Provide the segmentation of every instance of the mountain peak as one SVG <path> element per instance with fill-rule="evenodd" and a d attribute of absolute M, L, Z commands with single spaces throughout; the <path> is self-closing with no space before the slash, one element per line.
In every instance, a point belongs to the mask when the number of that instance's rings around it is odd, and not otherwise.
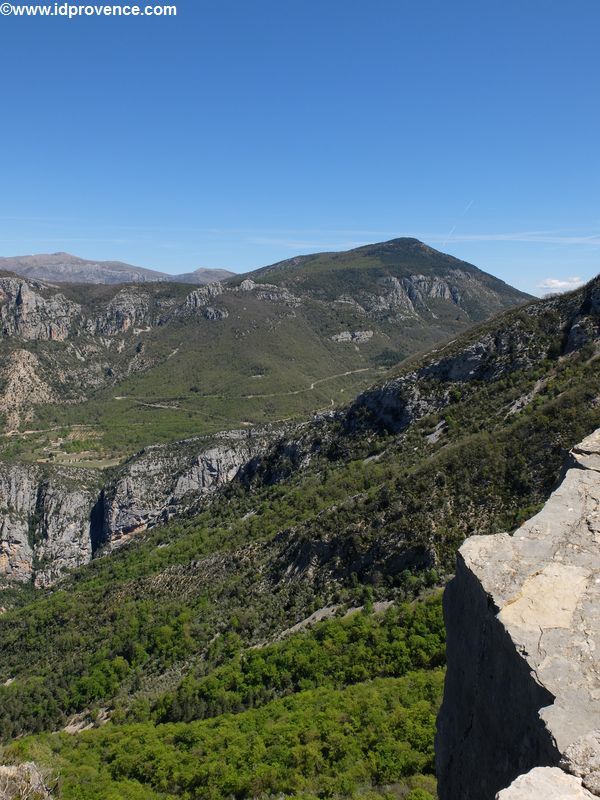
<path fill-rule="evenodd" d="M 417 284 L 427 281 L 433 285 L 426 288 L 427 292 L 447 294 L 475 321 L 486 317 L 494 311 L 531 299 L 528 295 L 470 264 L 433 248 L 414 237 L 399 237 L 383 242 L 368 244 L 345 251 L 326 252 L 294 257 L 244 275 L 258 282 L 272 283 L 293 290 L 301 289 L 313 292 L 322 299 L 336 303 L 351 293 L 354 298 L 362 296 L 368 304 L 373 296 L 380 297 L 395 291 L 422 292 L 424 287 Z"/>
<path fill-rule="evenodd" d="M 415 237 L 398 237 L 383 242 L 364 245 L 354 249 L 352 252 L 360 251 L 365 252 L 402 252 L 419 251 L 431 253 L 440 252 L 431 247 Z"/>

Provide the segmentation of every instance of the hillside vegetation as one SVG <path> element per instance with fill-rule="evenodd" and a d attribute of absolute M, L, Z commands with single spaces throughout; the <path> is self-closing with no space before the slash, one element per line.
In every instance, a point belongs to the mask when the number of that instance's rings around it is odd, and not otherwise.
<path fill-rule="evenodd" d="M 60 798 L 84 800 L 95 798 L 245 797 L 283 793 L 300 797 L 363 796 L 370 788 L 393 787 L 394 796 L 428 799 L 433 791 L 433 729 L 442 689 L 443 629 L 438 596 L 423 604 L 391 609 L 375 616 L 368 608 L 349 617 L 332 619 L 269 647 L 243 651 L 235 634 L 211 655 L 222 665 L 211 668 L 211 658 L 201 664 L 203 675 L 187 675 L 175 691 L 159 697 L 153 705 L 141 695 L 127 716 L 147 721 L 130 723 L 118 712 L 107 726 L 95 731 L 28 738 L 4 749 L 4 760 L 32 759 L 59 776 Z M 155 724 L 183 718 L 187 722 Z"/>
<path fill-rule="evenodd" d="M 345 407 L 287 431 L 248 463 L 232 482 L 182 516 L 132 538 L 126 546 L 73 572 L 53 590 L 0 591 L 0 603 L 9 610 L 0 617 L 0 734 L 6 744 L 3 760 L 33 759 L 60 774 L 59 798 L 138 798 L 271 797 L 284 794 L 299 798 L 358 797 L 374 792 L 420 800 L 434 796 L 431 768 L 433 724 L 439 696 L 443 657 L 442 626 L 436 590 L 452 572 L 456 550 L 466 536 L 513 529 L 543 504 L 559 477 L 569 449 L 600 425 L 600 280 L 596 280 L 576 292 L 507 311 L 428 354 L 418 355 Z M 83 733 L 52 735 L 74 717 L 77 725 L 106 725 Z M 385 614 L 372 614 L 374 602 L 395 603 Z M 364 610 L 341 619 L 346 610 L 360 606 Z M 328 618 L 303 632 L 310 619 Z"/>
<path fill-rule="evenodd" d="M 49 285 L 5 274 L 0 277 L 2 348 L 0 355 L 0 412 L 9 435 L 0 449 L 0 457 L 109 468 L 145 445 L 240 427 L 305 418 L 313 411 L 338 407 L 406 356 L 444 340 L 500 310 L 526 301 L 526 295 L 468 264 L 440 253 L 415 240 L 401 239 L 344 253 L 300 257 L 291 282 L 289 270 L 271 268 L 202 288 L 175 282 L 145 282 L 127 285 Z"/>
<path fill-rule="evenodd" d="M 474 320 L 489 315 L 489 309 L 484 309 L 486 303 L 496 302 L 496 310 L 500 310 L 510 297 L 522 300 L 527 296 L 502 281 L 470 264 L 436 250 L 413 238 L 400 238 L 384 242 L 366 245 L 344 252 L 328 252 L 299 256 L 258 269 L 245 276 L 234 276 L 229 279 L 234 285 L 247 276 L 258 282 L 268 282 L 280 286 L 309 289 L 333 300 L 342 295 L 354 295 L 371 290 L 375 279 L 395 278 L 399 280 L 415 276 L 420 278 L 422 287 L 426 286 L 427 279 L 435 278 L 442 280 L 454 272 L 457 276 L 463 296 L 458 304 L 462 307 L 470 305 L 468 312 Z M 443 292 L 439 292 L 439 299 L 443 299 Z M 415 289 L 420 285 L 415 283 Z"/>

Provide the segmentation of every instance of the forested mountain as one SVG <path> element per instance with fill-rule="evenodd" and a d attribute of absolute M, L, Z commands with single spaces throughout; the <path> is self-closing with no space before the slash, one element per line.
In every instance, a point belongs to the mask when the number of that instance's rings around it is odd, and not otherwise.
<path fill-rule="evenodd" d="M 193 288 L 181 283 L 154 282 L 114 286 L 63 284 L 59 287 L 6 274 L 0 277 L 2 340 L 0 352 L 0 414 L 4 416 L 5 433 L 0 442 L 0 512 L 0 581 L 52 584 L 67 569 L 86 563 L 103 548 L 114 549 L 153 524 L 172 517 L 235 476 L 239 469 L 311 412 L 334 410 L 408 354 L 442 341 L 502 308 L 523 302 L 526 296 L 472 266 L 438 252 L 413 239 L 400 239 L 358 250 L 300 258 L 293 267 L 270 267 L 253 277 Z"/>
<path fill-rule="evenodd" d="M 191 492 L 179 516 L 128 537 L 117 550 L 100 541 L 93 560 L 48 588 L 9 586 L 0 595 L 5 612 L 0 618 L 0 718 L 4 763 L 31 760 L 61 779 L 53 791 L 62 798 L 321 797 L 369 797 L 369 792 L 421 800 L 435 796 L 432 775 L 433 720 L 439 699 L 443 633 L 436 591 L 452 570 L 456 549 L 468 534 L 511 530 L 541 506 L 558 479 L 568 450 L 600 425 L 600 278 L 580 290 L 504 312 L 425 354 L 413 356 L 346 406 L 334 408 L 302 424 L 272 430 L 233 475 L 208 493 Z M 9 744 L 17 735 L 38 734 Z M 70 733 L 46 735 L 67 726 Z"/>
<path fill-rule="evenodd" d="M 128 456 L 142 446 L 225 429 L 302 417 L 317 409 L 337 406 L 406 356 L 441 341 L 504 308 L 524 302 L 528 297 L 485 273 L 412 240 L 397 240 L 370 248 L 379 255 L 366 257 L 362 251 L 302 258 L 289 289 L 273 267 L 250 279 L 237 276 L 231 281 L 193 288 L 181 283 L 152 282 L 113 286 L 64 284 L 59 287 L 5 273 L 0 276 L 0 320 L 2 335 L 0 358 L 0 413 L 11 436 L 9 452 L 35 460 L 75 461 L 68 449 L 88 450 L 93 465 Z M 314 263 L 319 264 L 318 281 L 313 280 Z M 52 434 L 66 429 L 66 437 Z"/>
<path fill-rule="evenodd" d="M 231 277 L 230 282 L 235 284 L 244 279 L 270 283 L 293 290 L 308 291 L 321 298 L 340 303 L 345 302 L 371 312 L 385 312 L 394 307 L 401 312 L 422 310 L 426 305 L 442 317 L 451 315 L 452 305 L 442 304 L 436 307 L 432 301 L 441 300 L 450 301 L 473 321 L 480 321 L 496 311 L 524 301 L 528 297 L 502 281 L 470 264 L 436 250 L 415 238 L 397 238 L 389 241 L 363 246 L 344 252 L 327 252 L 295 257 L 257 270 L 246 275 Z M 388 290 L 380 293 L 385 297 L 373 296 L 374 285 Z"/>

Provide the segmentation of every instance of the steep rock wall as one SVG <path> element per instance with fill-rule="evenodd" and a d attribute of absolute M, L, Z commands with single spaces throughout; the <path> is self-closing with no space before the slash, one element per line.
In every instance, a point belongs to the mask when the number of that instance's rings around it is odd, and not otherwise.
<path fill-rule="evenodd" d="M 471 536 L 459 550 L 456 575 L 445 592 L 444 607 L 448 637 L 447 650 L 448 668 L 443 706 L 439 715 L 436 752 L 440 800 L 531 800 L 542 797 L 581 798 L 600 796 L 600 429 L 574 449 L 562 482 L 542 510 L 513 535 Z"/>
<path fill-rule="evenodd" d="M 1 464 L 0 469 L 0 587 L 11 582 L 23 583 L 35 580 L 38 585 L 47 585 L 53 582 L 64 568 L 75 567 L 87 562 L 91 556 L 91 544 L 89 538 L 89 516 L 96 492 L 93 479 L 90 474 L 82 470 L 72 471 L 58 469 L 49 474 L 36 466 Z"/>
<path fill-rule="evenodd" d="M 130 460 L 103 486 L 93 471 L 20 464 L 0 464 L 0 588 L 12 583 L 34 582 L 38 586 L 51 586 L 68 570 L 87 563 L 98 549 L 115 549 L 146 529 L 197 506 L 202 499 L 233 479 L 242 467 L 266 445 L 267 433 L 250 430 L 228 432 L 209 439 L 197 438 L 172 444 L 149 447 Z"/>
<path fill-rule="evenodd" d="M 232 480 L 238 473 L 266 444 L 265 432 L 250 430 L 228 432 L 208 440 L 192 439 L 174 444 L 148 447 L 126 465 L 105 490 L 103 504 L 103 542 L 111 549 L 116 548 L 144 529 L 183 512 L 204 497 Z"/>

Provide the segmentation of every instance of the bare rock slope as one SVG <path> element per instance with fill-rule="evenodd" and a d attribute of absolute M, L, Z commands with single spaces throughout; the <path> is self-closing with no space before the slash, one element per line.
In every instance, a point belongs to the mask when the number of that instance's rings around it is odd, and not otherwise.
<path fill-rule="evenodd" d="M 52 790 L 48 785 L 48 778 L 40 768 L 32 761 L 17 765 L 0 766 L 0 800 L 52 800 L 53 796 Z"/>
<path fill-rule="evenodd" d="M 37 586 L 51 586 L 68 570 L 89 562 L 97 550 L 114 550 L 142 531 L 198 505 L 211 493 L 234 478 L 242 466 L 266 445 L 267 435 L 264 431 L 245 430 L 230 432 L 211 437 L 199 437 L 172 444 L 148 447 L 132 458 L 102 486 L 98 473 L 90 470 L 22 464 L 0 464 L 0 589 L 9 584 L 33 582 Z"/>
<path fill-rule="evenodd" d="M 440 800 L 532 800 L 539 797 L 582 798 L 600 797 L 600 429 L 574 448 L 564 479 L 540 513 L 523 525 L 514 535 L 472 536 L 459 550 L 456 575 L 446 591 L 444 603 L 448 638 L 448 669 L 443 707 L 439 715 L 436 747 Z"/>

